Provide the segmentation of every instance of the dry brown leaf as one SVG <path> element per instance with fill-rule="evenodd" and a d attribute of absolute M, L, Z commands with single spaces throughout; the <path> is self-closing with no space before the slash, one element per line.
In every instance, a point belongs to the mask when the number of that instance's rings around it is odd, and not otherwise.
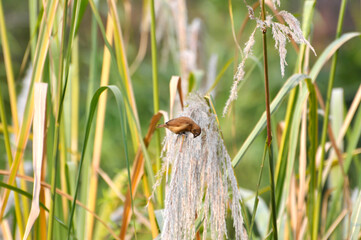
<path fill-rule="evenodd" d="M 132 170 L 131 182 L 132 188 L 132 197 L 134 197 L 137 187 L 143 175 L 144 171 L 144 160 L 143 153 L 141 147 L 139 147 L 135 158 Z M 120 239 L 125 239 L 126 234 L 126 230 L 129 224 L 131 217 L 132 211 L 131 206 L 131 202 L 130 191 L 128 190 L 126 195 L 126 199 L 124 203 L 124 208 L 121 228 L 120 235 Z M 144 139 L 144 143 L 147 148 L 151 138 L 156 128 L 158 122 L 164 113 L 163 111 L 159 111 L 157 114 L 153 115 L 149 126 L 148 131 Z"/>

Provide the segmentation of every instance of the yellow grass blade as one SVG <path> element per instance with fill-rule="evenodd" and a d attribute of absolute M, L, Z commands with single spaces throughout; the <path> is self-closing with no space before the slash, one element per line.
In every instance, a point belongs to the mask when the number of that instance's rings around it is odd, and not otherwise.
<path fill-rule="evenodd" d="M 131 80 L 126 53 L 126 49 L 124 43 L 122 32 L 115 2 L 115 0 L 108 0 L 108 3 L 110 11 L 114 26 L 114 40 L 115 50 L 117 61 L 117 65 L 123 80 L 124 84 L 126 90 L 127 98 L 131 107 L 131 110 L 126 105 L 126 109 L 130 131 L 134 149 L 135 152 L 139 143 L 139 138 L 137 128 L 139 125 L 139 119 Z M 133 111 L 134 119 L 131 113 L 129 111 Z"/>
<path fill-rule="evenodd" d="M 7 220 L 3 220 L 0 225 L 4 239 L 11 240 L 13 239 L 12 236 L 11 232 L 10 227 Z M 0 201 L 1 203 L 1 198 Z"/>
<path fill-rule="evenodd" d="M 153 239 L 155 239 L 158 235 L 159 234 L 157 225 L 156 220 L 153 203 L 150 201 L 149 200 L 148 206 L 148 210 L 149 218 L 151 225 L 151 230 Z M 149 189 L 149 185 L 146 177 L 144 176 L 143 175 L 143 180 L 144 192 L 147 199 L 151 196 L 150 190 Z"/>
<path fill-rule="evenodd" d="M 47 54 L 51 32 L 55 18 L 55 14 L 58 3 L 58 1 L 54 0 L 50 0 L 47 4 L 46 12 L 48 13 L 44 19 L 43 17 L 42 25 L 41 30 L 42 28 L 41 36 L 38 41 L 35 59 L 34 70 L 32 77 L 32 83 L 41 81 L 41 77 L 43 70 L 44 64 Z M 25 111 L 23 123 L 17 141 L 17 147 L 18 151 L 16 152 L 14 161 L 11 167 L 11 173 L 9 177 L 8 184 L 13 186 L 15 179 L 16 173 L 23 155 L 24 151 L 29 135 L 30 128 L 34 109 L 33 100 L 33 94 L 30 88 L 30 94 L 28 103 L 27 107 Z M 5 188 L 3 200 L 0 213 L 0 222 L 2 218 L 7 204 L 9 196 L 10 191 Z"/>
<path fill-rule="evenodd" d="M 105 117 L 107 94 L 106 90 L 99 98 L 94 139 L 94 143 L 92 163 L 92 173 L 90 177 L 88 203 L 87 205 L 90 210 L 95 211 L 96 201 L 96 196 L 98 184 L 98 179 L 96 173 L 99 167 L 100 163 L 101 151 L 102 146 L 104 123 Z M 108 85 L 109 81 L 109 77 L 110 65 L 111 57 L 108 48 L 104 45 L 103 61 L 100 86 L 104 86 Z M 110 16 L 108 14 L 107 23 L 106 36 L 109 43 L 111 44 L 113 38 L 114 26 Z M 94 220 L 93 215 L 87 214 L 87 228 L 88 230 L 86 234 L 87 238 L 91 240 L 93 229 Z"/>
<path fill-rule="evenodd" d="M 122 32 L 118 15 L 116 9 L 116 5 L 114 0 L 108 0 L 108 3 L 110 10 L 114 26 L 114 42 L 115 44 L 118 63 L 118 66 L 121 71 L 123 75 L 124 81 L 126 88 L 128 96 L 129 101 L 135 116 L 135 120 L 139 123 L 139 118 L 137 112 L 133 89 L 129 72 L 128 62 L 127 59 Z"/>

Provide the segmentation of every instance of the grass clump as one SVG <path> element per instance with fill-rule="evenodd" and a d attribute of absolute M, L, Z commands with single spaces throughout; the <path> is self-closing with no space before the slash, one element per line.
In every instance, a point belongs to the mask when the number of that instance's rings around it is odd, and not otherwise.
<path fill-rule="evenodd" d="M 226 218 L 226 212 L 228 204 L 231 210 L 236 239 L 247 239 L 247 235 L 243 226 L 243 218 L 241 214 L 240 200 L 241 200 L 236 179 L 233 170 L 230 157 L 220 135 L 220 131 L 216 120 L 216 116 L 211 111 L 205 100 L 199 94 L 191 94 L 187 100 L 185 110 L 180 113 L 178 117 L 183 116 L 190 117 L 201 127 L 202 131 L 200 137 L 194 138 L 189 134 L 184 136 L 175 134 L 168 132 L 164 140 L 163 157 L 163 162 L 160 177 L 165 172 L 170 173 L 169 169 L 171 165 L 171 177 L 169 181 L 167 176 L 164 217 L 164 224 L 162 232 L 162 239 L 193 239 L 196 233 L 196 219 L 199 215 L 203 220 L 203 239 L 207 239 L 207 232 L 209 231 L 211 235 L 211 239 L 223 239 L 227 237 Z M 161 179 L 157 179 L 159 184 Z"/>

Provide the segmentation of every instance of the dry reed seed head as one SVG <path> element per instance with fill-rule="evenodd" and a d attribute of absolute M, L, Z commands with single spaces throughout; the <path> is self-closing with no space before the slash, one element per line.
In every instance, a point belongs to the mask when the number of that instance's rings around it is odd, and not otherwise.
<path fill-rule="evenodd" d="M 287 24 L 287 25 L 271 21 L 273 17 L 267 16 L 266 22 L 267 26 L 272 28 L 272 34 L 275 41 L 275 47 L 279 52 L 280 59 L 280 63 L 282 78 L 284 75 L 284 71 L 286 65 L 287 67 L 286 56 L 287 52 L 286 47 L 286 43 L 290 40 L 290 36 L 297 44 L 306 44 L 314 53 L 316 55 L 314 49 L 308 41 L 304 38 L 302 30 L 301 30 L 299 21 L 291 14 L 286 11 L 280 11 L 279 13 L 283 18 Z"/>
<path fill-rule="evenodd" d="M 288 25 L 290 30 L 290 34 L 295 41 L 299 44 L 306 44 L 313 52 L 315 56 L 317 55 L 314 49 L 310 43 L 304 38 L 303 33 L 300 26 L 300 22 L 290 13 L 286 11 L 280 11 L 279 14 L 281 15 Z"/>
<path fill-rule="evenodd" d="M 243 51 L 244 52 L 244 56 L 240 64 L 238 65 L 236 74 L 234 76 L 235 81 L 233 83 L 230 93 L 229 99 L 228 99 L 224 108 L 222 116 L 224 117 L 228 111 L 230 105 L 233 101 L 237 99 L 238 95 L 238 86 L 240 82 L 244 79 L 245 71 L 244 72 L 245 63 L 249 56 L 252 55 L 252 50 L 255 43 L 255 36 L 254 38 L 257 28 L 258 27 L 256 27 L 250 36 L 249 40 L 247 42 Z"/>
<path fill-rule="evenodd" d="M 234 82 L 232 86 L 230 91 L 230 95 L 225 105 L 223 112 L 223 117 L 225 116 L 232 102 L 237 99 L 238 86 L 241 80 L 243 80 L 245 73 L 244 69 L 246 61 L 250 54 L 252 54 L 252 49 L 255 43 L 255 38 L 254 36 L 257 28 L 264 32 L 268 28 L 272 28 L 272 35 L 275 42 L 275 48 L 278 50 L 280 58 L 280 66 L 282 78 L 284 75 L 286 65 L 287 67 L 286 57 L 287 53 L 286 44 L 290 40 L 290 36 L 297 44 L 305 44 L 316 54 L 314 49 L 308 41 L 304 38 L 302 30 L 301 30 L 299 21 L 291 14 L 286 11 L 280 11 L 278 15 L 281 15 L 285 21 L 287 25 L 272 21 L 273 17 L 271 15 L 267 15 L 265 21 L 262 20 L 254 15 L 254 11 L 252 7 L 246 4 L 249 14 L 250 19 L 255 20 L 257 24 L 256 28 L 251 34 L 249 39 L 245 45 L 244 51 L 244 57 L 238 67 L 235 75 L 234 76 Z M 279 7 L 280 3 L 279 0 L 273 0 L 273 4 L 277 4 Z"/>
<path fill-rule="evenodd" d="M 257 28 L 256 27 L 250 36 L 249 40 L 246 43 L 244 48 L 244 52 L 245 58 L 248 58 L 248 55 L 252 54 L 252 49 L 255 43 L 255 38 L 254 36 Z"/>
<path fill-rule="evenodd" d="M 248 5 L 246 6 L 248 10 L 249 18 L 253 20 L 255 19 L 254 12 L 253 8 L 250 6 Z"/>
<path fill-rule="evenodd" d="M 272 34 L 275 41 L 275 48 L 278 49 L 280 58 L 280 62 L 281 72 L 282 78 L 284 75 L 285 64 L 287 67 L 286 57 L 287 51 L 286 47 L 286 43 L 288 40 L 286 36 L 282 32 L 281 28 L 285 26 L 284 25 L 277 23 L 271 23 L 272 27 Z"/>
<path fill-rule="evenodd" d="M 167 181 L 164 214 L 164 224 L 161 235 L 163 240 L 174 239 L 193 239 L 195 235 L 195 224 L 196 216 L 202 217 L 204 221 L 203 239 L 207 239 L 207 232 L 210 228 L 210 234 L 212 239 L 223 239 L 227 237 L 226 222 L 226 211 L 229 203 L 234 223 L 234 227 L 236 235 L 236 239 L 247 239 L 247 235 L 244 230 L 240 204 L 240 196 L 236 179 L 232 168 L 231 161 L 220 135 L 215 115 L 210 112 L 210 109 L 205 100 L 198 94 L 191 94 L 186 102 L 186 107 L 182 113 L 178 116 L 186 116 L 191 118 L 201 127 L 202 131 L 200 137 L 194 138 L 189 134 L 185 136 L 181 136 L 174 134 L 169 134 L 165 137 L 164 144 L 162 171 L 167 173 L 168 165 L 172 167 L 170 180 Z M 228 193 L 230 189 L 231 197 Z"/>
<path fill-rule="evenodd" d="M 245 61 L 242 61 L 238 66 L 236 75 L 234 76 L 235 80 L 233 83 L 233 84 L 230 91 L 230 95 L 223 110 L 223 112 L 222 116 L 224 117 L 227 113 L 230 106 L 233 101 L 237 99 L 238 95 L 238 85 L 241 80 L 243 80 L 245 74 L 244 69 L 244 67 Z"/>

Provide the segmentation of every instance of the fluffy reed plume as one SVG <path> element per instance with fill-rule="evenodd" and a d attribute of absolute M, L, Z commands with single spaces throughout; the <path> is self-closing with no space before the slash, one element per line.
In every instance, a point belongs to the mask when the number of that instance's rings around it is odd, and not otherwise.
<path fill-rule="evenodd" d="M 231 103 L 232 102 L 237 99 L 238 95 L 238 91 L 237 89 L 239 84 L 241 80 L 243 80 L 245 73 L 244 69 L 246 60 L 248 59 L 248 56 L 252 54 L 252 49 L 255 42 L 254 34 L 255 35 L 257 28 L 252 32 L 252 33 L 248 41 L 245 45 L 245 47 L 243 51 L 244 52 L 244 56 L 241 62 L 237 68 L 237 71 L 234 77 L 234 81 L 230 92 L 230 95 L 227 101 L 223 111 L 223 117 L 225 116 Z"/>
<path fill-rule="evenodd" d="M 250 19 L 255 20 L 257 24 L 248 41 L 245 45 L 243 52 L 244 57 L 243 58 L 237 69 L 237 71 L 234 77 L 234 82 L 231 89 L 230 94 L 223 111 L 223 116 L 225 116 L 228 110 L 230 105 L 233 101 L 237 99 L 237 89 L 240 81 L 243 80 L 245 73 L 244 69 L 247 58 L 252 54 L 252 48 L 255 42 L 255 33 L 257 29 L 264 31 L 268 29 L 272 29 L 272 35 L 275 42 L 275 48 L 279 51 L 281 72 L 282 78 L 284 75 L 285 66 L 287 66 L 286 57 L 287 51 L 286 47 L 286 43 L 292 38 L 296 43 L 301 44 L 306 44 L 314 53 L 316 55 L 314 48 L 311 45 L 304 37 L 301 29 L 299 21 L 290 13 L 286 11 L 280 11 L 278 14 L 285 20 L 286 24 L 279 23 L 273 21 L 273 17 L 270 15 L 267 16 L 265 21 L 263 21 L 259 18 L 255 16 L 253 9 L 249 6 L 247 6 Z M 273 1 L 274 6 L 279 5 L 279 1 Z"/>
<path fill-rule="evenodd" d="M 279 51 L 281 71 L 282 77 L 284 76 L 284 69 L 287 64 L 286 59 L 285 61 L 287 51 L 286 46 L 287 41 L 289 41 L 291 37 L 296 43 L 301 44 L 306 44 L 313 52 L 316 55 L 314 48 L 311 45 L 304 37 L 301 29 L 299 21 L 290 13 L 286 11 L 280 11 L 279 13 L 283 18 L 287 24 L 287 25 L 275 22 L 272 21 L 272 16 L 267 16 L 265 23 L 267 27 L 272 29 L 272 34 L 275 41 L 275 48 Z"/>
<path fill-rule="evenodd" d="M 207 239 L 207 232 L 208 230 L 212 239 L 222 239 L 227 238 L 226 221 L 226 214 L 227 206 L 230 206 L 233 219 L 233 223 L 236 239 L 247 239 L 247 235 L 243 225 L 243 221 L 240 204 L 241 199 L 231 163 L 231 161 L 220 135 L 215 115 L 211 113 L 206 101 L 199 94 L 193 94 L 188 99 L 185 110 L 178 116 L 186 116 L 191 118 L 202 128 L 202 132 L 200 136 L 196 138 L 190 135 L 184 136 L 178 135 L 168 132 L 164 140 L 163 159 L 162 171 L 157 176 L 162 176 L 164 172 L 168 173 L 171 165 L 171 180 L 167 180 L 164 216 L 164 225 L 162 231 L 162 240 L 175 239 L 193 239 L 195 235 L 195 221 L 198 215 L 203 219 L 203 239 Z M 162 179 L 158 177 L 158 185 Z"/>

